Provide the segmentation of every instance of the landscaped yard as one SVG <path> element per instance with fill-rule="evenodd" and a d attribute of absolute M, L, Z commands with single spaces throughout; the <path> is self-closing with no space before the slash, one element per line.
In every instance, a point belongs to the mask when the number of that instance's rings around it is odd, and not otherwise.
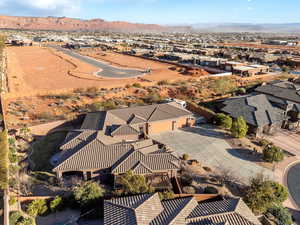
<path fill-rule="evenodd" d="M 52 167 L 49 161 L 52 156 L 56 153 L 58 152 L 58 148 L 61 143 L 62 143 L 66 136 L 66 132 L 56 132 L 47 135 L 38 140 L 33 144 L 32 149 L 32 153 L 30 157 L 31 166 L 34 171 L 50 171 Z"/>
<path fill-rule="evenodd" d="M 190 158 L 198 160 L 201 164 L 218 169 L 230 170 L 234 176 L 238 178 L 241 182 L 248 183 L 249 179 L 262 172 L 267 177 L 273 178 L 273 172 L 259 165 L 255 162 L 249 160 L 236 154 L 237 150 L 232 148 L 227 142 L 225 138 L 231 138 L 220 131 L 209 125 L 203 125 L 205 126 L 198 127 L 186 128 L 182 130 L 162 133 L 157 135 L 153 135 L 152 138 L 166 144 L 168 146 L 172 148 L 180 157 L 185 153 L 189 154 Z"/>

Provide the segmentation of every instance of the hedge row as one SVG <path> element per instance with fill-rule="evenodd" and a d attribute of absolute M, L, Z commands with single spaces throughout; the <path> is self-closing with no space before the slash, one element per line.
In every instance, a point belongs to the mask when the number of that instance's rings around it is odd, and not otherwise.
<path fill-rule="evenodd" d="M 0 189 L 6 189 L 8 184 L 8 164 L 9 166 L 8 159 L 9 151 L 7 137 L 7 131 L 5 130 L 1 132 L 0 133 Z"/>

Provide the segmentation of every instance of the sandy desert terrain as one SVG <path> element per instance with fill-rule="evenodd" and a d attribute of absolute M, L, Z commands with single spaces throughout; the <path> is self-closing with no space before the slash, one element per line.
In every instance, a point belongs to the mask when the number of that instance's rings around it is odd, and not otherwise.
<path fill-rule="evenodd" d="M 9 47 L 6 49 L 8 68 L 7 67 L 8 87 L 10 95 L 18 97 L 39 94 L 43 94 L 43 92 L 66 91 L 78 88 L 94 87 L 92 86 L 107 88 L 120 87 L 138 82 L 145 86 L 152 85 L 161 80 L 168 80 L 170 81 L 191 79 L 191 76 L 182 74 L 182 68 L 175 67 L 175 71 L 172 65 L 134 57 L 113 53 L 108 53 L 105 57 L 97 56 L 100 59 L 118 66 L 129 68 L 151 69 L 152 73 L 143 76 L 143 79 L 137 78 L 114 79 L 106 78 L 99 78 L 94 75 L 99 69 L 72 57 L 66 55 L 51 48 L 41 47 L 34 47 Z"/>

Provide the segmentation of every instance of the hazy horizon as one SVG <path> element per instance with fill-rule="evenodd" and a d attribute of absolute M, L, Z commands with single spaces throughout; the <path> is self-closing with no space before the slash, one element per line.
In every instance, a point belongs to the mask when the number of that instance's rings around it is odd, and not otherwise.
<path fill-rule="evenodd" d="M 297 8 L 300 7 L 300 2 L 295 0 L 287 0 L 284 2 L 277 0 L 212 0 L 208 1 L 196 0 L 188 0 L 184 1 L 178 0 L 172 0 L 171 4 L 169 0 L 0 0 L 0 14 L 12 16 L 28 16 L 45 17 L 49 16 L 62 17 L 69 17 L 81 19 L 93 19 L 98 18 L 110 21 L 124 21 L 138 23 L 170 25 L 178 25 L 234 23 L 261 24 L 275 24 L 300 23 L 300 15 Z"/>

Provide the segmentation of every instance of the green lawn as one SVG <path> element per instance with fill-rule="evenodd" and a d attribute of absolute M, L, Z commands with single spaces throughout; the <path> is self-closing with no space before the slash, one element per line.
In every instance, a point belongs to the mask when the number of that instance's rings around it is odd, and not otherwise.
<path fill-rule="evenodd" d="M 33 170 L 36 171 L 49 171 L 53 168 L 52 167 L 49 161 L 54 154 L 58 152 L 58 148 L 65 138 L 67 133 L 65 132 L 56 132 L 47 135 L 40 140 L 34 143 L 32 147 L 33 152 L 32 153 L 30 157 L 30 159 L 32 162 Z"/>

